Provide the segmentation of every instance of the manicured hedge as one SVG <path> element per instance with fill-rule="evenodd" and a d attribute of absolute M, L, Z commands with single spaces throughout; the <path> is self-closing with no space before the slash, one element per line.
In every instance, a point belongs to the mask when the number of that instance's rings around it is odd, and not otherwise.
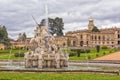
<path fill-rule="evenodd" d="M 86 53 L 90 53 L 90 49 L 71 49 L 71 51 L 75 52 Z"/>
<path fill-rule="evenodd" d="M 100 48 L 104 49 L 108 49 L 108 47 L 107 46 L 103 46 Z"/>
<path fill-rule="evenodd" d="M 71 49 L 71 51 L 69 55 L 69 56 L 73 56 L 78 55 L 76 56 L 80 57 L 80 54 L 83 53 L 90 53 L 90 50 L 88 49 L 84 50 L 86 49 Z"/>
<path fill-rule="evenodd" d="M 24 53 L 14 53 L 14 56 L 17 57 L 24 57 Z"/>

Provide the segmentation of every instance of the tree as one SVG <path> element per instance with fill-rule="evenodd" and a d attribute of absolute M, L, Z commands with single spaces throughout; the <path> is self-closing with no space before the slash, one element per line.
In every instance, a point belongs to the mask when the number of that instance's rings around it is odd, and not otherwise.
<path fill-rule="evenodd" d="M 77 54 L 77 57 L 80 57 L 80 49 L 76 49 L 77 51 L 76 50 Z"/>
<path fill-rule="evenodd" d="M 63 35 L 63 31 L 64 27 L 63 29 L 64 24 L 62 18 L 56 17 L 54 20 L 54 26 L 55 32 L 57 35 L 58 36 L 62 36 Z M 51 27 L 52 27 L 52 26 L 51 25 Z"/>
<path fill-rule="evenodd" d="M 100 50 L 100 46 L 98 45 L 96 45 L 96 50 L 99 54 Z"/>
<path fill-rule="evenodd" d="M 98 28 L 95 26 L 94 27 L 92 30 L 92 32 L 100 32 Z"/>
<path fill-rule="evenodd" d="M 27 37 L 25 32 L 23 33 L 18 34 L 20 35 L 19 38 L 19 40 L 23 41 L 21 42 L 25 42 L 25 41 Z"/>
<path fill-rule="evenodd" d="M 9 38 L 8 39 L 8 34 L 7 30 L 5 26 L 0 26 L 0 43 L 2 43 L 7 46 L 10 45 Z"/>
<path fill-rule="evenodd" d="M 45 19 L 42 19 L 40 23 L 40 26 L 45 26 L 46 24 L 46 23 Z"/>
<path fill-rule="evenodd" d="M 55 19 L 49 18 L 48 17 L 49 23 L 49 31 L 52 35 L 56 33 L 57 30 L 54 23 L 55 23 L 54 20 Z"/>
<path fill-rule="evenodd" d="M 56 34 L 58 36 L 62 36 L 63 35 L 63 31 L 64 27 L 63 29 L 64 24 L 62 18 L 56 17 L 55 19 L 49 18 L 48 19 L 49 31 L 52 35 Z M 45 26 L 46 22 L 45 18 L 44 20 L 43 18 L 40 23 L 40 26 Z"/>
<path fill-rule="evenodd" d="M 22 41 L 25 41 L 27 37 L 25 31 L 22 36 Z"/>

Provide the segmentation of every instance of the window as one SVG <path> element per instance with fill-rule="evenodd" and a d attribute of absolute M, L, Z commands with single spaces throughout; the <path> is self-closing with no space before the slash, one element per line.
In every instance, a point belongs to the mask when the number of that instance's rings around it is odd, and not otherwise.
<path fill-rule="evenodd" d="M 87 40 L 87 44 L 88 46 L 88 42 Z"/>
<path fill-rule="evenodd" d="M 120 38 L 120 34 L 118 34 L 118 38 Z"/>
<path fill-rule="evenodd" d="M 93 36 L 91 36 L 92 41 L 93 40 Z"/>
<path fill-rule="evenodd" d="M 114 42 L 111 43 L 114 44 Z"/>
<path fill-rule="evenodd" d="M 82 39 L 83 37 L 81 34 L 80 38 Z"/>
<path fill-rule="evenodd" d="M 102 43 L 105 44 L 105 42 Z"/>
<path fill-rule="evenodd" d="M 80 41 L 80 46 L 83 46 L 83 41 Z"/>
<path fill-rule="evenodd" d="M 119 46 L 120 45 L 120 41 L 118 41 Z"/>
<path fill-rule="evenodd" d="M 97 39 L 96 35 L 95 37 L 95 41 Z"/>
<path fill-rule="evenodd" d="M 76 46 L 76 41 L 73 41 L 73 46 Z"/>
<path fill-rule="evenodd" d="M 100 36 L 98 38 L 100 41 Z"/>

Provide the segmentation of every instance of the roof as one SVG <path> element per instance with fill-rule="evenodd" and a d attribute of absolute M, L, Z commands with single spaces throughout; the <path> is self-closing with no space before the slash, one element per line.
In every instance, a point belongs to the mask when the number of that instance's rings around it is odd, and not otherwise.
<path fill-rule="evenodd" d="M 70 31 L 65 34 L 69 34 L 82 33 L 114 33 L 116 31 L 120 31 L 120 28 L 115 28 L 117 27 L 113 28 L 110 28 L 100 29 L 99 28 L 100 32 L 93 32 L 89 30 L 86 29 L 82 30 Z"/>

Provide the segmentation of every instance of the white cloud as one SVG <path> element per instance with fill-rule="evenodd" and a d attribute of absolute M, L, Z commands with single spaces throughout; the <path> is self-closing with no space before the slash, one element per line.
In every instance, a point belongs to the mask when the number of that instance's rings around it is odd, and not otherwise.
<path fill-rule="evenodd" d="M 115 26 L 120 27 L 120 15 L 119 17 L 120 11 L 119 9 L 120 5 L 120 1 L 118 0 L 58 0 L 28 0 L 30 1 L 24 0 L 0 0 L 0 24 L 5 25 L 6 25 L 7 28 L 9 33 L 9 36 L 13 38 L 17 38 L 17 34 L 18 34 L 21 32 L 26 32 L 28 36 L 34 36 L 35 23 L 32 18 L 31 15 L 33 15 L 39 23 L 42 18 L 45 18 L 45 4 L 47 1 L 49 13 L 49 17 L 53 17 L 51 18 L 57 17 L 62 17 L 65 23 L 64 29 L 65 28 L 64 32 L 74 30 L 87 28 L 88 23 L 88 19 L 92 16 L 94 19 L 95 17 L 95 23 L 99 28 L 107 27 L 111 27 L 115 25 Z"/>

